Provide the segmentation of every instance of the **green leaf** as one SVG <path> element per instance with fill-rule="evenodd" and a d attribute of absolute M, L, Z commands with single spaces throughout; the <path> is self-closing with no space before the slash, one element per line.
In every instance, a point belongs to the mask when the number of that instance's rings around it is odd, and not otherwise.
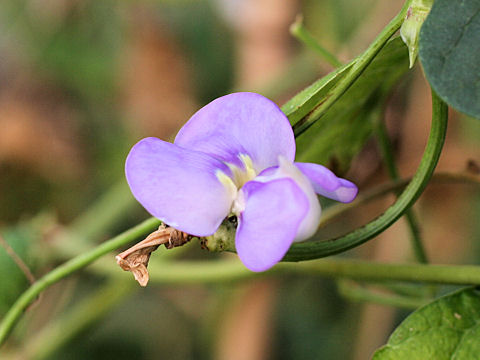
<path fill-rule="evenodd" d="M 480 4 L 480 0 L 465 0 L 461 1 L 443 0 L 436 0 L 429 15 L 423 25 L 420 34 L 419 55 L 427 78 L 432 87 L 445 102 L 460 111 L 480 119 Z"/>
<path fill-rule="evenodd" d="M 375 119 L 379 117 L 381 107 L 393 86 L 408 69 L 408 50 L 399 37 L 395 38 L 386 45 L 359 78 L 341 98 L 310 128 L 297 138 L 297 160 L 305 162 L 316 162 L 326 164 L 333 162 L 337 165 L 336 171 L 340 173 L 347 170 L 352 159 L 363 146 L 372 133 Z M 327 80 L 315 95 L 315 100 L 317 104 L 322 102 L 327 92 L 334 87 L 340 78 L 348 72 L 344 68 L 343 72 L 337 72 L 327 75 Z M 299 114 L 295 113 L 290 119 L 298 119 Z M 306 110 L 301 108 L 298 112 L 303 115 Z M 285 110 L 288 103 L 281 109 Z M 311 106 L 305 106 L 311 111 Z M 294 99 L 303 94 L 299 93 Z M 307 102 L 313 101 L 310 97 Z"/>
<path fill-rule="evenodd" d="M 467 288 L 441 298 L 419 309 L 406 318 L 394 332 L 385 346 L 376 351 L 372 360 L 405 360 L 426 359 L 445 360 L 449 359 L 464 360 L 477 359 L 480 353 L 480 291 L 473 288 Z"/>

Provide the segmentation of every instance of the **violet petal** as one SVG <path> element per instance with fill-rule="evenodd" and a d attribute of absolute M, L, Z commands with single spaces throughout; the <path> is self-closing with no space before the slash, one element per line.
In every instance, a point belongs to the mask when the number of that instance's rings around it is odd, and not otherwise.
<path fill-rule="evenodd" d="M 221 170 L 228 174 L 229 170 L 225 165 L 218 160 L 204 153 L 188 150 L 156 138 L 149 137 L 139 141 L 131 150 L 126 161 L 126 177 L 132 192 L 136 199 L 144 206 L 147 211 L 167 224 L 177 229 L 196 236 L 206 236 L 214 233 L 222 221 L 228 214 L 235 194 L 218 179 L 216 172 Z"/>
<path fill-rule="evenodd" d="M 275 103 L 259 94 L 243 92 L 230 94 L 219 98 L 206 105 L 191 117 L 178 133 L 175 140 L 175 144 L 190 149 L 207 153 L 223 161 L 239 166 L 243 166 L 238 156 L 242 154 L 250 156 L 253 161 L 256 172 L 277 164 L 278 155 L 282 155 L 293 162 L 295 154 L 295 142 L 292 129 L 287 118 Z"/>
<path fill-rule="evenodd" d="M 316 193 L 328 198 L 345 203 L 353 201 L 358 193 L 358 189 L 356 185 L 345 179 L 337 177 L 332 171 L 322 165 L 311 163 L 301 163 L 299 162 L 295 164 L 301 171 L 304 175 L 308 177 L 312 184 Z"/>
<path fill-rule="evenodd" d="M 270 168 L 265 170 L 253 180 L 263 182 L 268 182 L 275 179 L 286 178 L 292 179 L 303 192 L 309 202 L 309 208 L 308 212 L 302 221 L 295 237 L 294 241 L 302 241 L 314 235 L 317 230 L 320 221 L 321 209 L 319 201 L 311 182 L 307 176 L 305 176 L 295 164 L 280 155 L 279 160 L 279 166 Z"/>
<path fill-rule="evenodd" d="M 242 262 L 252 271 L 265 271 L 281 260 L 293 242 L 301 222 L 308 211 L 309 205 L 308 199 L 293 179 L 284 178 L 264 183 L 255 181 L 251 181 L 245 184 L 242 190 L 245 201 L 245 207 L 239 218 L 239 223 L 236 234 L 236 250 Z"/>

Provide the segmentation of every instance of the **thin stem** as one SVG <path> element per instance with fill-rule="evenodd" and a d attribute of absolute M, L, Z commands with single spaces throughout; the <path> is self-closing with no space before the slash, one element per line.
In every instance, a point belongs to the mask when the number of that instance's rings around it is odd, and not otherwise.
<path fill-rule="evenodd" d="M 176 285 L 189 284 L 200 284 L 229 283 L 246 279 L 278 275 L 291 274 L 322 276 L 333 278 L 346 278 L 359 281 L 378 282 L 389 282 L 396 281 L 418 283 L 429 283 L 463 285 L 480 285 L 480 266 L 464 265 L 401 264 L 392 264 L 332 257 L 313 261 L 294 263 L 280 263 L 268 271 L 261 273 L 250 272 L 238 259 L 214 261 L 181 261 L 169 263 L 169 266 L 150 268 L 151 283 Z M 96 271 L 101 271 L 115 277 L 124 275 L 111 267 L 100 268 L 94 266 L 89 269 Z"/>
<path fill-rule="evenodd" d="M 378 141 L 383 157 L 383 159 L 390 177 L 394 180 L 399 180 L 400 178 L 396 164 L 392 145 L 388 136 L 386 126 L 381 115 L 376 125 L 376 132 Z M 427 264 L 428 260 L 426 253 L 421 237 L 420 227 L 413 208 L 409 208 L 405 213 L 405 218 L 410 231 L 411 244 L 417 261 Z M 397 196 L 399 196 L 400 192 L 397 192 Z"/>
<path fill-rule="evenodd" d="M 76 271 L 85 267 L 104 255 L 123 246 L 156 229 L 161 223 L 157 218 L 149 218 L 140 224 L 113 238 L 101 244 L 92 250 L 75 257 L 51 271 L 38 280 L 22 294 L 8 311 L 0 325 L 0 346 L 4 343 L 9 334 L 25 310 L 34 299 L 43 291 L 50 286 Z"/>
<path fill-rule="evenodd" d="M 399 29 L 403 22 L 407 11 L 412 0 L 407 0 L 401 10 L 381 32 L 365 51 L 365 52 L 356 59 L 348 72 L 338 83 L 338 84 L 329 91 L 324 98 L 325 100 L 322 102 L 305 117 L 293 126 L 295 136 L 297 137 L 304 132 L 311 126 L 343 95 L 362 73 L 367 67 L 387 42 L 395 33 Z"/>
<path fill-rule="evenodd" d="M 331 277 L 344 277 L 357 280 L 370 281 L 402 281 L 420 283 L 430 283 L 460 285 L 476 285 L 480 284 L 480 266 L 462 265 L 461 266 L 449 265 L 413 264 L 393 264 L 369 262 L 365 261 L 330 259 L 323 259 L 319 261 L 302 263 L 297 265 L 298 272 L 307 273 L 314 275 L 323 275 Z"/>
<path fill-rule="evenodd" d="M 366 225 L 351 232 L 341 237 L 326 241 L 312 241 L 294 244 L 284 258 L 283 261 L 298 261 L 318 258 L 340 253 L 362 244 L 384 231 L 404 214 L 407 209 L 417 200 L 427 185 L 432 175 L 439 158 L 444 142 L 448 118 L 447 105 L 432 91 L 432 125 L 430 134 L 424 154 L 416 173 L 409 184 L 394 204 L 385 211 L 385 213 Z"/>
<path fill-rule="evenodd" d="M 325 60 L 335 68 L 339 67 L 343 65 L 336 57 L 319 43 L 311 34 L 305 27 L 303 23 L 303 18 L 300 14 L 296 19 L 294 23 L 290 27 L 290 33 L 296 38 L 305 44 L 309 48 L 310 48 L 320 55 Z"/>

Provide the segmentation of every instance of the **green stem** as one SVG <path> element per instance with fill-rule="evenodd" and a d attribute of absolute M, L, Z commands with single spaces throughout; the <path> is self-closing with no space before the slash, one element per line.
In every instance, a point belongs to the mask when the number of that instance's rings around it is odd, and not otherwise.
<path fill-rule="evenodd" d="M 51 271 L 38 280 L 22 294 L 8 311 L 0 325 L 0 346 L 4 343 L 9 334 L 23 313 L 32 301 L 36 299 L 40 293 L 50 286 L 76 271 L 85 267 L 104 255 L 123 246 L 156 229 L 161 223 L 157 218 L 149 218 L 140 224 L 113 238 L 101 244 L 92 250 L 77 256 Z"/>
<path fill-rule="evenodd" d="M 332 259 L 323 259 L 319 261 L 296 264 L 298 272 L 333 277 L 343 277 L 356 280 L 371 281 L 401 281 L 422 283 L 450 284 L 455 285 L 480 285 L 480 266 L 460 265 L 462 266 L 446 265 L 416 264 L 397 264 L 375 263 L 364 261 Z"/>
<path fill-rule="evenodd" d="M 328 92 L 324 98 L 324 100 L 305 117 L 293 126 L 294 132 L 296 137 L 303 133 L 311 126 L 341 97 L 363 72 L 387 42 L 392 37 L 402 24 L 410 4 L 412 0 L 407 0 L 401 10 L 381 32 L 365 51 L 365 52 L 356 59 L 348 72 L 333 89 Z"/>
<path fill-rule="evenodd" d="M 379 116 L 376 128 L 376 132 L 378 141 L 388 173 L 393 180 L 399 180 L 400 178 L 395 161 L 392 145 L 388 136 L 386 127 L 382 116 Z M 405 217 L 409 228 L 412 247 L 417 261 L 427 264 L 428 260 L 426 253 L 421 237 L 419 223 L 412 207 L 405 212 Z M 397 191 L 397 196 L 401 195 Z"/>
<path fill-rule="evenodd" d="M 296 20 L 290 27 L 290 33 L 295 37 L 302 42 L 308 47 L 315 51 L 321 56 L 330 64 L 335 68 L 339 67 L 343 65 L 334 55 L 318 43 L 318 42 L 305 27 L 303 24 L 303 16 L 297 16 Z"/>
<path fill-rule="evenodd" d="M 314 261 L 295 263 L 279 263 L 269 270 L 262 273 L 250 272 L 239 260 L 201 261 L 183 261 L 173 262 L 163 267 L 153 267 L 149 269 L 151 283 L 172 285 L 225 283 L 254 278 L 278 275 L 293 274 L 331 277 L 332 278 L 346 278 L 359 281 L 378 282 L 388 282 L 397 281 L 417 283 L 431 283 L 461 285 L 480 285 L 480 266 L 462 265 L 400 264 L 382 263 L 333 257 Z M 94 271 L 100 270 L 112 276 L 123 276 L 123 274 L 112 267 L 100 269 L 94 266 L 90 269 Z"/>
<path fill-rule="evenodd" d="M 395 222 L 418 198 L 428 183 L 432 175 L 439 158 L 444 142 L 448 118 L 447 105 L 432 91 L 432 125 L 430 134 L 425 151 L 417 171 L 412 180 L 394 204 L 385 211 L 385 213 L 366 225 L 347 234 L 341 237 L 327 241 L 313 241 L 301 243 L 297 243 L 292 246 L 283 261 L 298 261 L 318 258 L 340 253 L 360 245 L 374 237 L 382 232 Z"/>

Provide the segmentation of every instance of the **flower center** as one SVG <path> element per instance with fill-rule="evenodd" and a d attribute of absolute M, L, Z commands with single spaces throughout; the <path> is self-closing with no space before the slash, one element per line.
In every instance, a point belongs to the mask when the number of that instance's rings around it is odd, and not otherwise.
<path fill-rule="evenodd" d="M 230 170 L 232 175 L 230 176 L 226 174 L 221 170 L 217 170 L 216 175 L 219 180 L 229 191 L 233 200 L 232 208 L 232 212 L 237 215 L 242 210 L 243 202 L 243 197 L 239 200 L 239 189 L 247 182 L 254 179 L 257 175 L 250 157 L 244 154 L 239 154 L 238 157 L 240 159 L 243 166 L 239 166 L 230 163 L 226 163 Z"/>
<path fill-rule="evenodd" d="M 249 156 L 244 154 L 237 155 L 242 162 L 243 168 L 236 165 L 228 163 L 226 164 L 231 171 L 233 175 L 232 179 L 238 190 L 247 182 L 254 179 L 257 175 L 257 174 L 254 168 L 252 160 Z"/>

